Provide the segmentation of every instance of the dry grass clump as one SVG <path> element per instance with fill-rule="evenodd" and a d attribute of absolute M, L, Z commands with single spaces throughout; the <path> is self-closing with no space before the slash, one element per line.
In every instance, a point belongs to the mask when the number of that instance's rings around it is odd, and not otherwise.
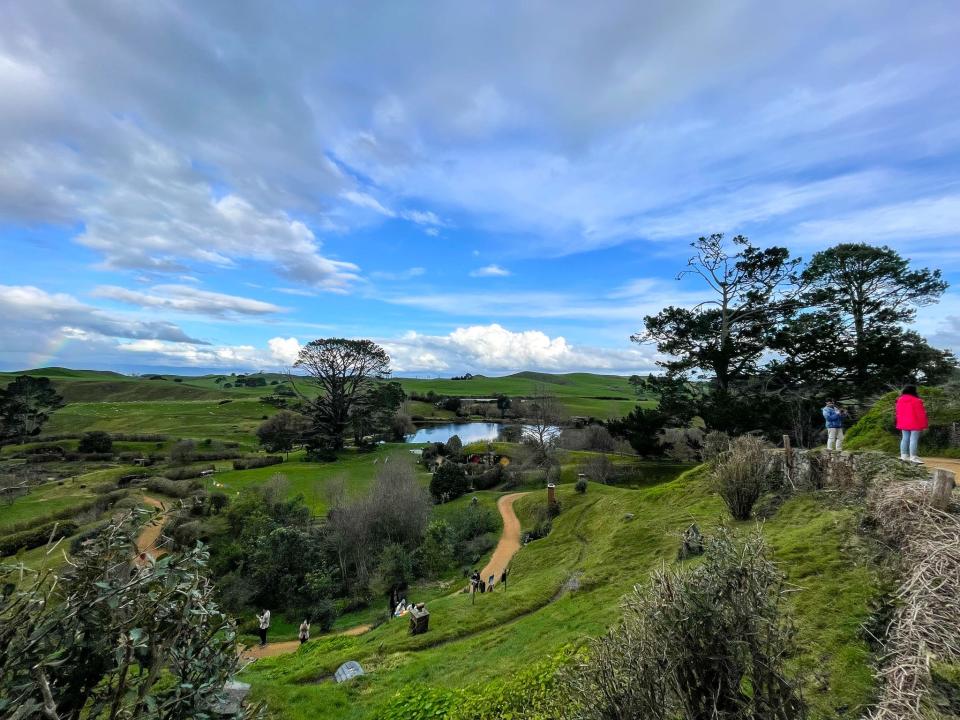
<path fill-rule="evenodd" d="M 880 674 L 882 685 L 881 700 L 868 717 L 872 720 L 919 720 L 924 717 L 924 698 L 931 684 L 930 662 L 934 659 L 954 663 L 960 660 L 960 515 L 936 509 L 929 504 L 929 485 L 922 480 L 876 485 L 867 497 L 868 514 L 885 540 L 899 549 L 904 578 L 895 597 L 898 607 L 888 632 L 887 651 Z"/>
<path fill-rule="evenodd" d="M 722 527 L 707 545 L 703 563 L 691 571 L 667 569 L 656 572 L 646 586 L 637 586 L 625 602 L 622 623 L 591 643 L 586 657 L 564 672 L 562 679 L 567 718 L 579 720 L 704 720 L 720 718 L 727 720 L 800 720 L 806 716 L 806 706 L 795 685 L 784 673 L 783 660 L 793 648 L 793 630 L 780 612 L 784 594 L 783 575 L 770 560 L 761 533 L 755 533 L 741 543 Z"/>
<path fill-rule="evenodd" d="M 770 458 L 767 452 L 768 444 L 760 438 L 748 435 L 739 437 L 731 441 L 728 449 L 718 457 L 713 470 L 713 476 L 716 488 L 735 520 L 748 520 L 754 506 L 768 485 L 768 475 L 770 464 Z"/>

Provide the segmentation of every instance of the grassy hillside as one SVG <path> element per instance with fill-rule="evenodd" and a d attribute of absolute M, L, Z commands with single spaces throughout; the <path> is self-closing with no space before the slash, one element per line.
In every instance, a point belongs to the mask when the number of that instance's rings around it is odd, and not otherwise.
<path fill-rule="evenodd" d="M 960 457 L 960 448 L 950 448 L 947 443 L 950 424 L 960 421 L 960 387 L 952 385 L 933 388 L 921 387 L 919 391 L 927 410 L 930 429 L 922 434 L 920 445 L 921 454 Z M 874 449 L 894 454 L 899 453 L 900 434 L 894 427 L 894 406 L 899 393 L 891 392 L 881 397 L 868 412 L 864 414 L 846 434 L 845 449 L 855 450 Z"/>
<path fill-rule="evenodd" d="M 719 500 L 711 493 L 699 468 L 672 482 L 637 491 L 592 485 L 585 495 L 577 495 L 569 485 L 559 489 L 563 510 L 549 536 L 528 545 L 514 558 L 508 591 L 479 596 L 473 606 L 468 595 L 453 593 L 430 600 L 430 632 L 410 637 L 405 623 L 393 621 L 359 637 L 321 637 L 289 656 L 260 661 L 243 673 L 243 679 L 253 683 L 256 696 L 267 700 L 281 718 L 373 718 L 381 716 L 399 695 L 414 692 L 444 698 L 460 691 L 482 693 L 486 682 L 496 680 L 499 688 L 566 645 L 600 633 L 618 618 L 618 599 L 662 562 L 674 562 L 679 532 L 694 519 L 709 529 L 723 514 Z M 875 593 L 875 573 L 861 563 L 854 536 L 855 515 L 852 509 L 832 506 L 824 498 L 813 495 L 790 499 L 762 529 L 798 591 L 792 595 L 791 608 L 797 620 L 801 654 L 790 662 L 802 679 L 816 718 L 856 715 L 869 699 L 872 686 L 870 652 L 860 631 Z M 346 685 L 335 685 L 329 677 L 345 660 L 358 660 L 370 674 Z M 523 524 L 530 523 L 535 505 L 545 500 L 539 491 L 517 502 Z"/>
<path fill-rule="evenodd" d="M 534 397 L 545 392 L 558 398 L 572 415 L 591 416 L 603 418 L 621 416 L 630 411 L 637 403 L 636 395 L 626 376 L 602 375 L 585 373 L 555 374 L 522 372 L 502 377 L 477 376 L 464 380 L 440 379 L 418 379 L 398 378 L 407 393 L 416 393 L 424 395 L 431 391 L 439 395 L 463 397 L 491 397 L 501 393 L 513 397 Z"/>
<path fill-rule="evenodd" d="M 262 377 L 267 384 L 260 387 L 223 387 L 236 381 L 232 375 L 185 376 L 167 375 L 127 376 L 107 371 L 77 370 L 54 367 L 0 374 L 0 387 L 19 374 L 49 377 L 58 391 L 68 403 L 122 403 L 245 400 L 254 401 L 273 392 L 279 385 L 288 382 L 287 376 L 277 373 L 254 374 L 247 377 Z M 513 398 L 534 397 L 543 392 L 556 396 L 570 415 L 606 418 L 623 416 L 636 406 L 637 398 L 627 377 L 584 373 L 556 374 L 523 372 L 503 377 L 478 376 L 468 380 L 396 378 L 407 393 L 425 395 L 431 391 L 438 395 L 462 397 L 490 397 L 503 393 Z M 420 417 L 438 420 L 450 418 L 453 414 L 422 402 L 412 402 L 411 413 Z M 309 396 L 316 391 L 308 382 L 297 382 L 298 390 Z M 133 411 L 133 415 L 143 420 L 150 412 Z M 655 400 L 645 399 L 642 404 L 654 406 Z M 143 428 L 140 432 L 160 432 L 160 430 Z"/>

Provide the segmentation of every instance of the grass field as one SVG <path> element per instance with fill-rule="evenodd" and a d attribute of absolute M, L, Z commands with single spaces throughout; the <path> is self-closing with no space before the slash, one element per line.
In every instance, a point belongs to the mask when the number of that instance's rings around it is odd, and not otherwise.
<path fill-rule="evenodd" d="M 221 400 L 247 401 L 256 405 L 258 399 L 275 391 L 278 387 L 269 383 L 287 383 L 287 376 L 277 373 L 261 374 L 268 385 L 261 387 L 222 387 L 237 379 L 228 375 L 182 376 L 168 375 L 146 376 L 127 376 L 112 372 L 50 368 L 41 368 L 18 373 L 0 373 L 0 386 L 20 373 L 48 377 L 68 403 L 147 403 L 154 402 L 179 403 L 209 401 L 208 409 Z M 558 398 L 570 415 L 605 418 L 622 416 L 634 408 L 638 400 L 627 377 L 584 373 L 558 374 L 525 372 L 501 377 L 478 376 L 468 380 L 395 378 L 408 394 L 415 393 L 425 395 L 432 390 L 435 394 L 460 397 L 491 397 L 502 393 L 514 398 L 535 397 L 545 392 Z M 435 408 L 428 403 L 417 402 L 411 406 L 411 414 L 438 419 L 452 418 L 452 413 Z M 144 404 L 143 411 L 132 413 L 136 419 L 142 418 L 155 427 L 164 424 L 150 420 L 150 407 Z M 299 391 L 309 396 L 315 391 L 308 382 L 295 379 Z M 652 407 L 656 403 L 648 398 L 642 403 Z M 68 411 L 62 425 L 73 419 Z"/>
<path fill-rule="evenodd" d="M 253 683 L 256 697 L 268 700 L 280 718 L 376 718 L 398 693 L 420 685 L 444 691 L 481 686 L 485 681 L 508 679 L 565 646 L 601 632 L 618 618 L 618 599 L 659 564 L 674 562 L 679 532 L 694 518 L 708 529 L 724 514 L 718 499 L 712 495 L 699 469 L 668 483 L 637 491 L 591 485 L 585 495 L 577 495 L 569 485 L 559 488 L 563 510 L 550 535 L 523 548 L 514 559 L 508 591 L 480 596 L 472 606 L 468 595 L 448 594 L 429 601 L 431 631 L 421 636 L 408 636 L 404 624 L 390 623 L 358 638 L 321 637 L 293 655 L 258 662 L 243 674 L 243 679 Z M 821 497 L 811 495 L 791 499 L 762 530 L 797 589 L 790 604 L 797 621 L 802 652 L 790 663 L 803 678 L 816 718 L 836 717 L 841 711 L 856 716 L 869 698 L 872 686 L 870 654 L 859 630 L 875 592 L 874 572 L 861 564 L 850 545 L 856 519 L 852 510 L 828 505 Z M 328 681 L 340 663 L 357 659 L 370 674 L 344 686 Z M 527 522 L 543 496 L 536 492 L 517 502 L 521 520 Z M 564 591 L 574 578 L 579 589 Z M 739 529 L 750 532 L 754 524 L 746 523 Z"/>

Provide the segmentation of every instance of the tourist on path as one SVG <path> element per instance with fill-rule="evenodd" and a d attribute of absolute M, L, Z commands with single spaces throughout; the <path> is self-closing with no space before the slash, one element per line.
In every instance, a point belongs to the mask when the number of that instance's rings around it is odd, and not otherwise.
<path fill-rule="evenodd" d="M 924 464 L 918 456 L 918 444 L 921 431 L 929 426 L 924 404 L 919 396 L 915 385 L 906 385 L 903 390 L 901 396 L 897 399 L 895 411 L 896 427 L 902 434 L 900 450 L 901 460 L 907 461 L 917 464 Z"/>
<path fill-rule="evenodd" d="M 828 399 L 822 411 L 827 431 L 827 451 L 841 451 L 844 436 L 843 431 L 843 421 L 846 411 L 837 407 L 834 399 Z"/>
<path fill-rule="evenodd" d="M 299 627 L 298 637 L 301 645 L 305 644 L 309 640 L 310 632 L 310 623 L 305 618 Z"/>
<path fill-rule="evenodd" d="M 500 582 L 503 587 L 504 591 L 505 591 L 507 587 L 508 570 L 505 566 L 501 574 Z"/>
<path fill-rule="evenodd" d="M 271 614 L 269 609 L 264 609 L 262 614 L 257 616 L 259 630 L 260 642 L 261 648 L 267 644 L 267 636 L 270 625 Z"/>

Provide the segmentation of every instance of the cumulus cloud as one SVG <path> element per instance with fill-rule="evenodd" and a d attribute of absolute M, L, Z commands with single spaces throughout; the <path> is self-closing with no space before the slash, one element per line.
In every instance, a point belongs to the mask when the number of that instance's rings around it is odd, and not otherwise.
<path fill-rule="evenodd" d="M 285 309 L 271 303 L 249 298 L 202 290 L 194 287 L 182 285 L 155 285 L 147 292 L 137 291 L 115 286 L 100 286 L 94 290 L 93 295 L 141 307 L 217 317 L 250 316 L 259 316 L 281 312 Z"/>
<path fill-rule="evenodd" d="M 574 346 L 561 336 L 551 337 L 539 330 L 511 331 L 495 323 L 458 328 L 447 335 L 428 335 L 410 332 L 398 339 L 383 340 L 383 344 L 390 354 L 393 368 L 399 372 L 449 372 L 467 370 L 485 372 L 504 372 L 528 369 L 559 372 L 581 371 L 640 372 L 656 368 L 653 354 L 637 349 L 617 350 Z"/>
<path fill-rule="evenodd" d="M 143 321 L 105 312 L 82 303 L 69 294 L 48 292 L 33 286 L 18 286 L 0 285 L 0 336 L 4 337 L 4 342 L 25 345 L 25 338 L 45 337 L 37 346 L 43 347 L 48 344 L 47 338 L 62 335 L 68 328 L 74 338 L 80 334 L 93 335 L 101 337 L 169 341 L 193 344 L 207 344 L 203 341 L 190 337 L 174 324 L 166 322 Z"/>
<path fill-rule="evenodd" d="M 0 120 L 0 209 L 8 219 L 88 225 L 82 241 L 104 255 L 109 266 L 168 271 L 195 262 L 224 265 L 247 257 L 277 264 L 288 278 L 320 287 L 348 288 L 358 268 L 322 251 L 312 232 L 337 232 L 386 218 L 403 218 L 434 234 L 451 217 L 467 217 L 483 228 L 528 235 L 516 253 L 573 253 L 614 244 L 780 221 L 795 225 L 905 201 L 936 202 L 951 168 L 927 183 L 918 181 L 917 163 L 954 152 L 960 142 L 952 80 L 960 66 L 949 40 L 960 21 L 935 3 L 904 13 L 896 2 L 842 7 L 825 2 L 768 12 L 758 3 L 716 3 L 693 15 L 677 4 L 612 1 L 589 17 L 572 6 L 534 4 L 510 6 L 443 4 L 392 19 L 388 31 L 361 6 L 232 7 L 176 1 L 144 7 L 105 4 L 17 3 L 6 9 L 0 36 L 0 95 L 12 101 Z M 872 185 L 837 169 L 859 166 L 896 171 Z M 346 87 L 334 67 L 350 67 L 354 81 Z M 298 248 L 300 262 L 282 262 L 288 246 Z"/>
<path fill-rule="evenodd" d="M 475 269 L 469 273 L 471 277 L 503 277 L 511 275 L 510 271 L 496 264 L 492 264 Z"/>
<path fill-rule="evenodd" d="M 295 338 L 276 337 L 269 340 L 266 349 L 247 344 L 235 345 L 198 346 L 192 344 L 155 340 L 139 340 L 120 343 L 117 347 L 118 352 L 132 356 L 137 355 L 140 362 L 188 367 L 203 367 L 233 369 L 288 369 L 295 360 L 300 348 L 299 341 Z"/>

